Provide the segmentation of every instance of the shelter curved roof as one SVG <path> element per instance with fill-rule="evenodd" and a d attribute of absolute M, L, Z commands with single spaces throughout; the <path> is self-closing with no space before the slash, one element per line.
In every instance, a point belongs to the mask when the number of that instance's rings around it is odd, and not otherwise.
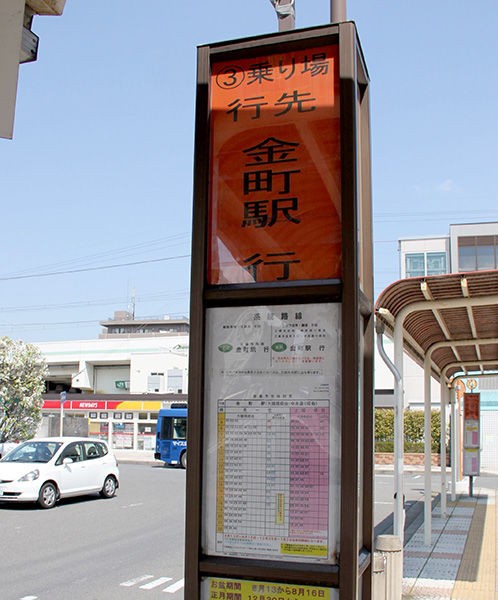
<path fill-rule="evenodd" d="M 493 373 L 498 371 L 498 270 L 489 270 L 401 279 L 386 287 L 376 301 L 375 310 L 378 327 L 383 325 L 386 335 L 394 337 L 395 321 L 403 323 L 403 343 L 405 351 L 422 367 L 426 353 L 431 355 L 433 374 L 440 380 L 442 376 L 450 379 L 456 375 Z"/>

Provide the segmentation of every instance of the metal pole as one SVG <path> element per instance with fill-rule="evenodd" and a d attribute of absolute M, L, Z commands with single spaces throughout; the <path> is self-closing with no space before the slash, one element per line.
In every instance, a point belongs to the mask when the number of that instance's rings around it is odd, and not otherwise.
<path fill-rule="evenodd" d="M 332 0 L 330 5 L 331 9 L 331 22 L 334 23 L 344 22 L 347 20 L 346 13 L 346 0 Z"/>
<path fill-rule="evenodd" d="M 447 485 L 446 456 L 446 410 L 448 399 L 449 391 L 445 383 L 441 382 L 441 408 L 440 421 L 441 425 L 440 438 L 440 452 L 441 474 L 441 517 L 445 519 L 447 512 L 447 498 L 446 489 Z"/>
<path fill-rule="evenodd" d="M 456 406 L 457 408 L 456 390 L 455 390 L 454 381 L 450 391 L 451 419 L 450 418 L 451 428 L 450 432 L 451 436 L 451 500 L 455 501 L 456 499 L 457 465 L 456 466 L 457 443 L 457 413 Z"/>
<path fill-rule="evenodd" d="M 60 393 L 60 426 L 59 433 L 61 438 L 63 435 L 63 425 L 64 409 L 63 407 L 65 402 L 67 398 L 67 393 L 64 391 Z"/>
<path fill-rule="evenodd" d="M 270 0 L 276 12 L 278 20 L 278 28 L 279 32 L 293 30 L 295 27 L 295 17 L 294 0 Z"/>
<path fill-rule="evenodd" d="M 432 466 L 431 455 L 432 451 L 431 438 L 431 409 L 432 405 L 431 394 L 431 369 L 430 352 L 424 357 L 424 541 L 425 545 L 430 545 L 432 533 L 432 483 L 431 476 Z"/>
<path fill-rule="evenodd" d="M 393 531 L 400 539 L 402 545 L 404 538 L 404 493 L 403 488 L 404 458 L 404 430 L 403 415 L 404 409 L 403 386 L 403 325 L 404 317 L 401 318 L 397 317 L 394 326 L 394 363 L 400 376 L 400 380 L 395 380 L 394 391 L 394 477 L 395 496 L 393 524 Z"/>

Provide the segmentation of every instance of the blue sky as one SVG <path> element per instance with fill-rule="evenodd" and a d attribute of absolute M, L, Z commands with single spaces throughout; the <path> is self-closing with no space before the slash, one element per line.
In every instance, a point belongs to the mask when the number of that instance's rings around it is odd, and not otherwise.
<path fill-rule="evenodd" d="M 14 140 L 0 140 L 0 196 L 2 200 L 2 252 L 0 256 L 0 335 L 31 341 L 95 338 L 100 331 L 99 322 L 126 308 L 135 294 L 137 316 L 188 315 L 196 57 L 197 45 L 276 31 L 278 26 L 270 0 L 236 3 L 228 0 L 188 3 L 169 0 L 68 0 L 62 17 L 36 17 L 32 28 L 40 37 L 38 61 L 20 66 Z M 470 5 L 462 0 L 348 0 L 347 19 L 355 21 L 370 74 L 375 278 L 376 294 L 398 277 L 398 238 L 447 234 L 449 223 L 498 221 L 496 146 L 498 123 L 496 110 L 498 59 L 498 6 L 495 0 L 484 0 Z M 296 0 L 296 26 L 300 28 L 330 22 L 329 0 Z"/>

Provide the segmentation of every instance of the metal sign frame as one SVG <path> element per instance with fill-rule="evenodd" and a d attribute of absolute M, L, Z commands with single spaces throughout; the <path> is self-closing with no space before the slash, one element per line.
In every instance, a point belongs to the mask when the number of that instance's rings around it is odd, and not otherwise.
<path fill-rule="evenodd" d="M 480 475 L 480 392 L 464 392 L 464 399 L 463 437 L 463 475 L 471 477 Z"/>
<path fill-rule="evenodd" d="M 276 582 L 330 589 L 343 600 L 371 597 L 371 563 L 373 540 L 373 287 L 369 102 L 369 79 L 354 23 L 342 23 L 201 46 L 198 51 L 193 227 L 190 320 L 189 396 L 188 452 L 186 522 L 185 597 L 194 600 L 201 599 L 201 581 L 206 578 L 223 578 L 259 582 Z M 202 538 L 203 520 L 203 479 L 208 458 L 204 449 L 205 417 L 204 403 L 208 385 L 205 373 L 206 315 L 211 308 L 320 303 L 341 303 L 341 420 L 340 461 L 340 553 L 337 564 L 294 562 L 203 554 Z M 262 281 L 209 285 L 208 280 L 209 244 L 210 229 L 211 143 L 210 83 L 213 63 L 227 59 L 263 56 L 268 53 L 303 49 L 338 44 L 340 109 L 341 243 L 341 273 L 339 277 L 293 281 Z"/>

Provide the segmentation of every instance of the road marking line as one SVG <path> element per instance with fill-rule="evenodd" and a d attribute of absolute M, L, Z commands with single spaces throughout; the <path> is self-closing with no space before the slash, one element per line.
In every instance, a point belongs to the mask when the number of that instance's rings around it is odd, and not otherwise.
<path fill-rule="evenodd" d="M 155 576 L 152 575 L 143 575 L 134 578 L 130 580 L 124 582 L 120 584 L 120 586 L 129 587 L 130 587 L 138 583 L 146 580 L 151 579 Z"/>
<path fill-rule="evenodd" d="M 168 581 L 170 581 L 173 579 L 170 577 L 161 577 L 149 583 L 140 586 L 140 589 L 144 589 L 147 590 L 152 589 L 161 585 L 162 585 Z"/>
<path fill-rule="evenodd" d="M 174 593 L 183 587 L 184 587 L 184 579 L 182 579 L 177 582 L 169 586 L 163 590 L 163 592 L 170 593 Z"/>
<path fill-rule="evenodd" d="M 26 596 L 20 599 L 21 600 L 37 600 L 38 598 L 38 596 Z"/>

